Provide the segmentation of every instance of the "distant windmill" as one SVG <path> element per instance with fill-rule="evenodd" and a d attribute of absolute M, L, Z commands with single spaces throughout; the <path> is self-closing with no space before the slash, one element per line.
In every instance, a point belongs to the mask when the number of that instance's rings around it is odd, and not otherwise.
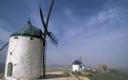
<path fill-rule="evenodd" d="M 46 53 L 47 37 L 56 45 L 58 44 L 58 42 L 54 35 L 50 32 L 48 30 L 48 25 L 51 13 L 55 0 L 53 0 L 50 7 L 46 21 L 44 21 L 44 17 L 40 5 L 40 15 L 44 30 L 44 31 L 33 26 L 30 21 L 22 28 L 18 31 L 17 31 L 10 35 L 9 43 L 8 41 L 4 46 L 0 48 L 0 52 L 1 51 L 9 44 L 8 52 L 7 57 L 5 71 L 5 78 L 9 78 L 26 79 L 36 79 L 40 77 L 41 75 L 41 63 L 43 62 L 43 77 L 45 80 L 46 76 Z M 43 61 L 41 61 L 42 58 Z"/>

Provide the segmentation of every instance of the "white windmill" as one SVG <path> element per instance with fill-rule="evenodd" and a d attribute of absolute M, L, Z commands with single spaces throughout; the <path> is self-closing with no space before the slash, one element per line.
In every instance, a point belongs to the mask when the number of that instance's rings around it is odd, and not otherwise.
<path fill-rule="evenodd" d="M 29 22 L 23 27 L 23 28 L 16 32 L 11 35 L 10 34 L 9 46 L 7 56 L 5 71 L 5 76 L 6 78 L 10 77 L 17 78 L 39 78 L 41 74 L 40 75 L 41 67 L 41 55 L 43 47 L 42 48 L 43 44 L 41 30 L 36 28 Z"/>
<path fill-rule="evenodd" d="M 10 37 L 9 42 L 6 43 L 0 50 L 0 51 L 3 50 L 9 43 L 9 46 L 7 56 L 5 71 L 5 78 L 9 80 L 15 79 L 19 80 L 32 80 L 39 79 L 41 76 L 41 67 L 43 66 L 43 78 L 46 78 L 45 73 L 46 75 L 46 55 L 45 51 L 46 47 L 46 40 L 47 36 L 51 39 L 54 44 L 57 44 L 57 40 L 56 39 L 51 32 L 48 31 L 48 24 L 51 12 L 54 2 L 54 0 L 53 0 L 50 7 L 47 19 L 48 20 L 44 21 L 43 14 L 40 6 L 40 14 L 42 22 L 44 29 L 44 31 L 33 26 L 29 20 L 25 26 L 18 31 L 17 31 L 10 35 Z M 40 64 L 42 64 L 43 61 L 43 65 Z"/>

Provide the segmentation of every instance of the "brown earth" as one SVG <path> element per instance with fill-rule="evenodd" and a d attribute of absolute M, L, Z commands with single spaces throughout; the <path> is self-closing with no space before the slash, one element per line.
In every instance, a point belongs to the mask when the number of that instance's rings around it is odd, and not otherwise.
<path fill-rule="evenodd" d="M 52 72 L 47 72 L 47 79 L 50 80 L 90 80 L 86 77 L 80 76 L 77 76 L 77 77 L 71 74 L 69 75 L 71 76 L 67 76 L 63 71 L 56 71 Z"/>

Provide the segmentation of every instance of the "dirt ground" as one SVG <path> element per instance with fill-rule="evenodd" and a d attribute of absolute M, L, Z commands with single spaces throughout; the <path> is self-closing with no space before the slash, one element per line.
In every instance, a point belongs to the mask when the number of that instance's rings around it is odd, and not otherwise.
<path fill-rule="evenodd" d="M 47 79 L 44 80 L 90 80 L 86 77 L 78 76 L 78 78 L 73 75 L 68 76 L 66 75 L 65 74 L 63 71 L 54 71 L 50 72 L 47 72 L 47 77 L 46 75 Z M 4 74 L 0 74 L 2 77 L 3 75 Z M 1 77 L 0 80 L 2 80 Z M 40 79 L 43 80 L 45 79 Z"/>
<path fill-rule="evenodd" d="M 74 75 L 71 75 L 67 77 L 64 73 L 65 72 L 59 71 L 56 71 L 52 72 L 47 72 L 47 79 L 50 80 L 90 80 L 86 77 L 79 76 L 75 77 Z"/>
<path fill-rule="evenodd" d="M 63 77 L 59 78 L 54 78 L 50 80 L 90 80 L 87 78 L 83 78 L 83 77 L 79 79 L 78 79 L 75 77 Z"/>

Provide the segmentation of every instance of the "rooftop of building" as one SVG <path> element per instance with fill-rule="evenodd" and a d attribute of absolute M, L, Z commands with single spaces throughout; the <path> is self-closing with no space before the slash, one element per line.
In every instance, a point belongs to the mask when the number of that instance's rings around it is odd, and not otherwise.
<path fill-rule="evenodd" d="M 42 33 L 41 29 L 38 28 L 32 25 L 32 24 L 29 20 L 22 28 L 15 32 L 10 35 L 11 36 L 27 36 L 36 37 L 42 39 Z"/>

